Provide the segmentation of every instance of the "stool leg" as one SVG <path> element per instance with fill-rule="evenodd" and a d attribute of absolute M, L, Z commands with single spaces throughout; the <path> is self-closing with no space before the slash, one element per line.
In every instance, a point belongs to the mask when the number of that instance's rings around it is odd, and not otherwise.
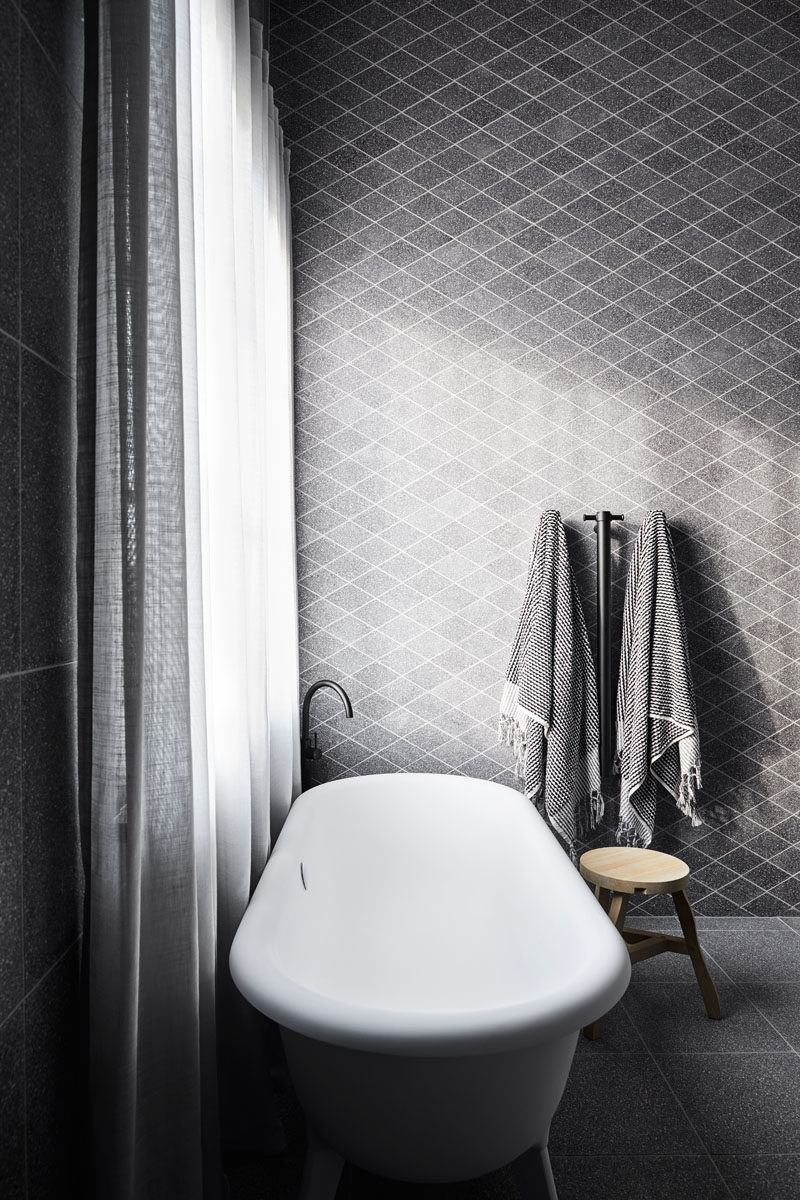
<path fill-rule="evenodd" d="M 606 913 L 608 913 L 612 893 L 609 889 L 601 887 L 598 883 L 595 888 L 595 895 L 598 901 L 601 905 Z"/>
<path fill-rule="evenodd" d="M 630 899 L 630 893 L 625 893 L 615 892 L 613 894 L 609 911 L 609 917 L 621 934 L 624 927 L 624 923 Z"/>
<path fill-rule="evenodd" d="M 717 990 L 700 946 L 693 911 L 684 890 L 673 892 L 673 898 L 686 943 L 708 1016 L 713 1019 L 721 1019 L 722 1015 L 720 1002 Z"/>
<path fill-rule="evenodd" d="M 621 934 L 623 929 L 630 898 L 628 893 L 613 892 L 609 893 L 611 897 L 609 910 L 609 917 Z M 584 1035 L 590 1040 L 597 1040 L 602 1036 L 603 1022 L 603 1016 L 583 1028 Z"/>

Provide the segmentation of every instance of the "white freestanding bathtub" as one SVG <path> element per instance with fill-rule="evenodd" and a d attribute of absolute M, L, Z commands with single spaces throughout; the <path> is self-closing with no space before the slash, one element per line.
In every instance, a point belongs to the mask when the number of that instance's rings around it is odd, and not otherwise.
<path fill-rule="evenodd" d="M 237 933 L 229 959 L 235 983 L 251 1003 L 280 1024 L 293 1083 L 307 1118 L 309 1143 L 301 1192 L 302 1200 L 333 1200 L 344 1159 L 377 1174 L 405 1180 L 433 1182 L 467 1179 L 516 1160 L 532 1196 L 556 1198 L 546 1150 L 550 1122 L 562 1096 L 580 1028 L 609 1010 L 626 990 L 630 975 L 629 955 L 621 938 L 533 806 L 515 789 L 466 777 L 398 773 L 350 779 L 321 785 L 296 799 Z"/>

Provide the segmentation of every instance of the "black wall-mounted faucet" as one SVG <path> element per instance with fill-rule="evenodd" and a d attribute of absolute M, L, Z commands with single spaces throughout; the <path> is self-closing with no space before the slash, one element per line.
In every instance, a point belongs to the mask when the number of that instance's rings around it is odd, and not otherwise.
<path fill-rule="evenodd" d="M 323 688 L 329 688 L 339 695 L 347 718 L 353 718 L 353 709 L 349 697 L 343 688 L 336 682 L 322 679 L 309 686 L 304 698 L 302 708 L 301 759 L 301 782 L 303 791 L 314 784 L 311 769 L 311 762 L 321 759 L 322 752 L 317 745 L 317 734 L 313 734 L 313 744 L 309 732 L 310 707 L 312 698 L 317 691 Z"/>

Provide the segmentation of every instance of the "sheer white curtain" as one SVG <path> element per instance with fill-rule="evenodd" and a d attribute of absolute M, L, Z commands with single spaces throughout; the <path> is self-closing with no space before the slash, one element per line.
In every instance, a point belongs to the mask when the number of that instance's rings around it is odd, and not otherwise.
<path fill-rule="evenodd" d="M 87 110 L 90 114 L 84 148 L 78 486 L 80 773 L 83 847 L 87 878 L 86 950 L 93 1133 L 92 1191 L 104 1200 L 161 1196 L 190 1200 L 219 1194 L 219 1120 L 253 1139 L 268 1136 L 269 1112 L 262 1028 L 230 983 L 227 965 L 229 943 L 299 784 L 297 633 L 293 495 L 291 304 L 288 162 L 268 80 L 262 28 L 250 21 L 247 0 L 99 0 L 87 5 Z"/>

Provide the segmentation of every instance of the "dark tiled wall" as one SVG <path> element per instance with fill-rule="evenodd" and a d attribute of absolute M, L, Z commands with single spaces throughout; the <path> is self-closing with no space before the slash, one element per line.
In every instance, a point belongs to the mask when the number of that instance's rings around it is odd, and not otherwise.
<path fill-rule="evenodd" d="M 273 77 L 292 151 L 296 309 L 297 460 L 303 680 L 331 674 L 351 688 L 358 718 L 344 723 L 332 705 L 322 738 L 333 774 L 415 768 L 454 771 L 509 781 L 509 752 L 495 742 L 495 713 L 521 596 L 530 540 L 542 507 L 558 506 L 568 523 L 590 626 L 594 620 L 593 539 L 581 513 L 607 507 L 627 514 L 614 544 L 617 612 L 632 540 L 647 507 L 666 510 L 679 556 L 701 718 L 708 825 L 694 831 L 664 804 L 658 846 L 683 853 L 693 868 L 698 911 L 715 914 L 800 912 L 800 701 L 798 372 L 800 249 L 800 19 L 794 4 L 610 0 L 598 2 L 346 0 L 273 5 Z"/>
<path fill-rule="evenodd" d="M 0 1194 L 7 1200 L 73 1195 L 75 1132 L 71 1122 L 78 1102 L 77 993 L 81 884 L 76 835 L 74 562 L 74 425 L 77 232 L 81 118 L 82 36 L 80 3 L 57 0 L 26 0 L 19 9 L 11 0 L 0 0 L 0 1025 Z"/>

